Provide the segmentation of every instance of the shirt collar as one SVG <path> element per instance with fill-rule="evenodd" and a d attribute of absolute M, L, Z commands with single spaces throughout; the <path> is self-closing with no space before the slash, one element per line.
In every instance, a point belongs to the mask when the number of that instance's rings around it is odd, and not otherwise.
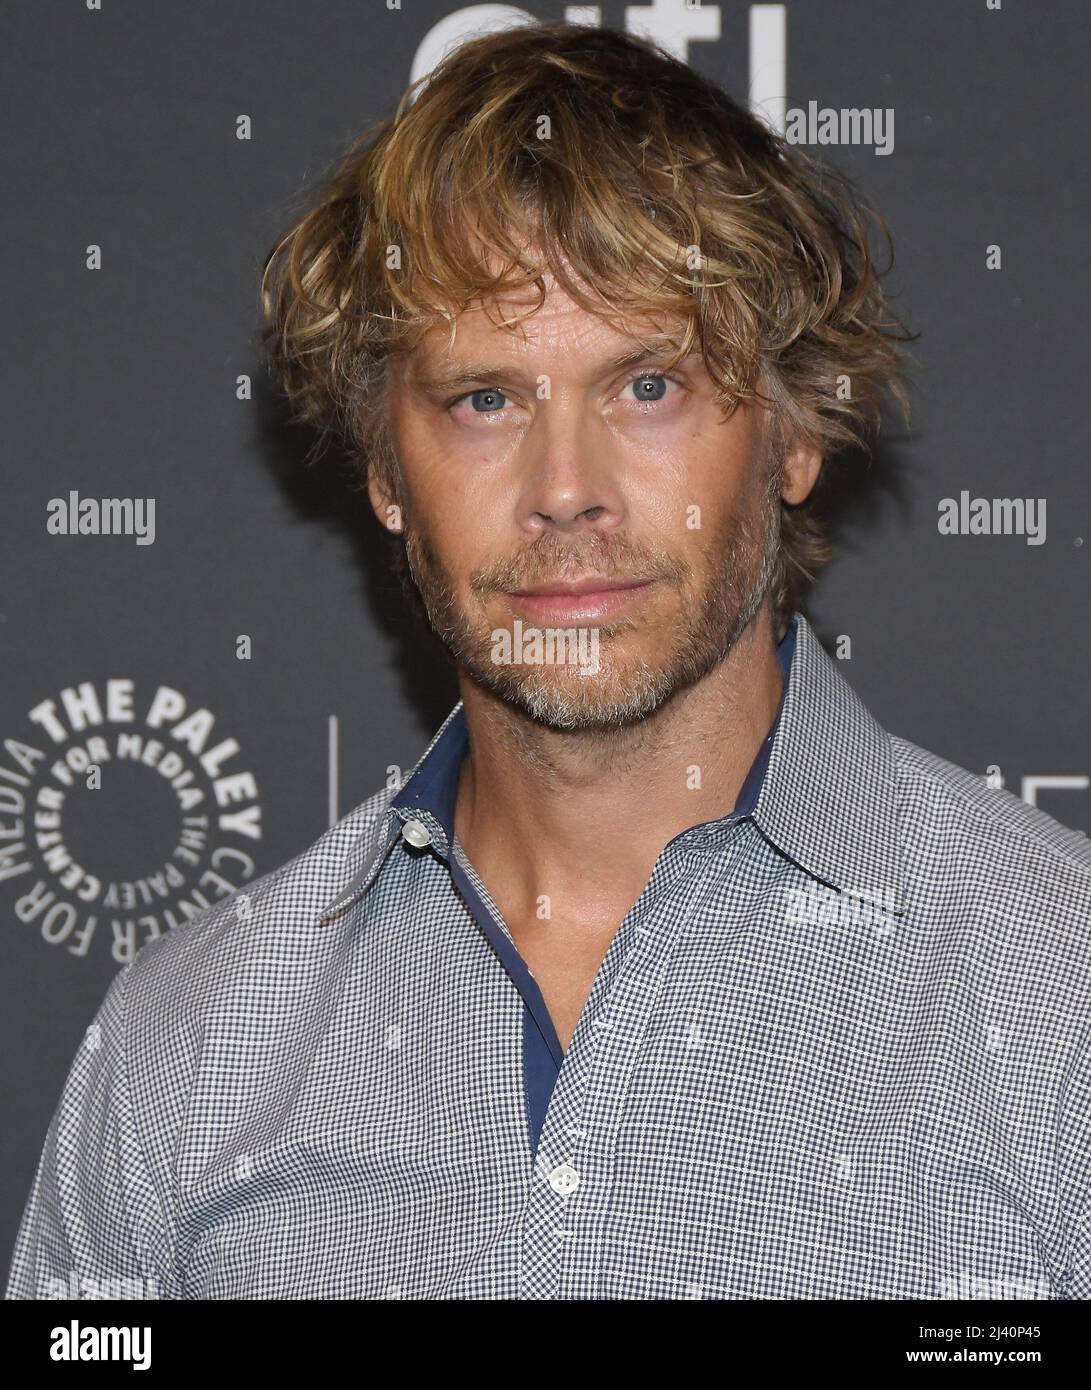
<path fill-rule="evenodd" d="M 451 712 L 430 746 L 390 805 L 390 810 L 415 815 L 425 811 L 435 818 L 443 832 L 448 846 L 453 838 L 454 816 L 461 765 L 468 748 L 468 734 L 463 705 L 461 699 Z M 776 649 L 784 680 L 778 713 L 747 774 L 732 815 L 739 818 L 753 811 L 769 759 L 783 709 L 796 639 L 796 627 L 793 619 Z"/>
<path fill-rule="evenodd" d="M 766 838 L 812 877 L 892 914 L 905 911 L 904 830 L 898 796 L 896 763 L 892 740 L 846 681 L 802 614 L 796 614 L 797 646 L 765 775 L 752 816 Z"/>
<path fill-rule="evenodd" d="M 899 914 L 905 909 L 905 864 L 892 739 L 871 715 L 824 650 L 806 617 L 796 612 L 777 650 L 786 677 L 778 715 L 744 783 L 735 813 L 750 815 L 764 837 L 811 877 L 886 911 Z M 418 812 L 432 820 L 439 835 L 450 838 L 460 765 L 468 744 L 462 702 L 458 702 L 436 733 L 378 827 L 366 832 L 353 844 L 346 859 L 346 885 L 322 915 L 325 921 L 367 887 L 397 835 L 398 823 Z"/>

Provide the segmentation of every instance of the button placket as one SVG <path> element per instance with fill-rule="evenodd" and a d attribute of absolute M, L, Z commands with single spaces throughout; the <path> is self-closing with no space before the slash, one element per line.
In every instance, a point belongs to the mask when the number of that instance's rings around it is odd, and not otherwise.
<path fill-rule="evenodd" d="M 565 1197 L 575 1191 L 580 1182 L 579 1173 L 568 1163 L 557 1165 L 550 1173 L 548 1180 L 553 1191 Z"/>
<path fill-rule="evenodd" d="M 612 1140 L 602 1129 L 591 1104 L 590 1092 L 599 1069 L 596 1059 L 604 1039 L 615 1031 L 611 1000 L 636 944 L 625 945 L 620 928 L 608 949 L 588 1001 L 588 1011 L 579 1024 L 570 1045 L 550 1103 L 532 1177 L 524 1226 L 521 1280 L 522 1298 L 543 1299 L 583 1296 L 583 1290 L 566 1273 L 570 1261 L 581 1268 L 587 1263 L 579 1257 L 588 1218 L 594 1219 L 596 1196 L 609 1189 Z M 594 1287 L 595 1270 L 584 1269 L 581 1277 Z M 658 898 L 647 901 L 645 911 L 651 910 Z"/>
<path fill-rule="evenodd" d="M 645 911 L 633 926 L 643 925 L 643 932 L 635 934 L 598 1009 L 578 1026 L 548 1113 L 531 1190 L 524 1236 L 523 1298 L 583 1298 L 596 1296 L 602 1235 L 609 1220 L 608 1195 L 612 1186 L 616 1138 L 634 1059 L 653 1012 L 673 952 L 703 898 L 713 891 L 722 874 L 709 868 L 707 850 L 693 852 L 685 846 L 683 870 L 646 904 Z M 672 902 L 679 891 L 686 894 L 681 908 Z M 733 865 L 742 850 L 736 843 L 731 859 Z M 727 843 L 735 844 L 734 830 Z"/>

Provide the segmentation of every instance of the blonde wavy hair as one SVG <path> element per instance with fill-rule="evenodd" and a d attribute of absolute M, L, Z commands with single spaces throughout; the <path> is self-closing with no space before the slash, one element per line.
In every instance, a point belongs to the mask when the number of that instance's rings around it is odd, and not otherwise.
<path fill-rule="evenodd" d="M 543 267 L 582 306 L 614 323 L 646 315 L 677 342 L 677 357 L 700 350 L 725 415 L 746 399 L 771 406 L 780 461 L 789 441 L 817 446 L 824 461 L 818 484 L 804 503 L 781 506 L 781 551 L 772 589 L 774 621 L 781 631 L 818 571 L 833 555 L 830 519 L 821 502 L 832 456 L 851 448 L 871 449 L 887 392 L 910 414 L 901 375 L 907 334 L 890 312 L 870 245 L 870 222 L 891 234 L 844 177 L 784 141 L 707 79 L 651 42 L 616 30 L 552 22 L 526 25 L 466 41 L 405 92 L 393 115 L 366 129 L 328 177 L 319 196 L 267 253 L 261 284 L 264 347 L 270 369 L 288 398 L 293 420 L 318 428 L 317 450 L 336 439 L 354 458 L 361 487 L 371 467 L 395 481 L 397 469 L 386 420 L 386 365 L 392 353 L 411 350 L 425 330 L 505 291 L 534 285 L 544 299 Z"/>

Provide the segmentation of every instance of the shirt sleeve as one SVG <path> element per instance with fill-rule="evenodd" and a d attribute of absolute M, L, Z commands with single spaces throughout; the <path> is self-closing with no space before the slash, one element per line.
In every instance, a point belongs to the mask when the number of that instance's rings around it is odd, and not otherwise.
<path fill-rule="evenodd" d="M 116 975 L 74 1058 L 49 1127 L 17 1237 L 6 1295 L 8 1299 L 90 1298 L 176 1298 L 171 1231 L 144 1155 L 132 1104 L 127 1066 L 126 986 L 131 965 Z"/>
<path fill-rule="evenodd" d="M 1075 1054 L 1074 1063 L 1065 1074 L 1059 1120 L 1058 1149 L 1060 1185 L 1065 1214 L 1064 1225 L 1066 1259 L 1058 1293 L 1060 1299 L 1091 1300 L 1091 1024 Z"/>
<path fill-rule="evenodd" d="M 1074 1226 L 1068 1266 L 1061 1296 L 1066 1299 L 1091 1300 L 1091 1195 L 1082 1204 Z"/>

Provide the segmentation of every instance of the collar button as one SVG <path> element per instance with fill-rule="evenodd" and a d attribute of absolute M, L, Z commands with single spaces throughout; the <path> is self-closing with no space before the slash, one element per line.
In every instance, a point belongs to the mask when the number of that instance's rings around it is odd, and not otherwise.
<path fill-rule="evenodd" d="M 401 832 L 404 839 L 414 847 L 422 848 L 430 844 L 432 837 L 431 833 L 422 822 L 416 819 L 411 819 L 404 824 Z"/>

